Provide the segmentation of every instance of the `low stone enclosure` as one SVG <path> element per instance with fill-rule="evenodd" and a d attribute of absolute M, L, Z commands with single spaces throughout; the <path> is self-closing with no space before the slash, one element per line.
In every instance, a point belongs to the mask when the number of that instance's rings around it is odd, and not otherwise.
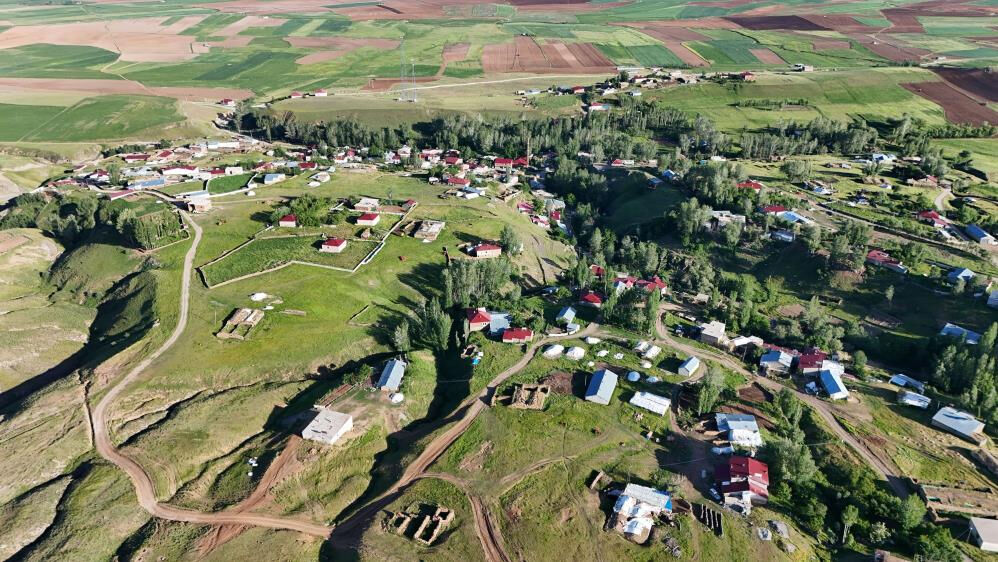
<path fill-rule="evenodd" d="M 400 511 L 389 514 L 386 521 L 387 529 L 392 532 L 401 536 L 412 539 L 426 546 L 432 546 L 443 532 L 448 528 L 454 517 L 454 512 L 449 508 L 441 506 L 422 506 L 429 509 L 420 509 L 419 513 L 414 514 Z"/>
<path fill-rule="evenodd" d="M 244 308 L 239 308 L 234 311 L 225 322 L 220 331 L 216 333 L 216 337 L 223 339 L 244 339 L 248 336 L 250 331 L 262 320 L 265 314 L 263 310 Z"/>
<path fill-rule="evenodd" d="M 514 386 L 510 394 L 500 396 L 498 393 L 493 396 L 493 405 L 498 402 L 513 408 L 521 409 L 542 410 L 547 397 L 551 391 L 550 386 L 542 384 L 523 384 Z"/>

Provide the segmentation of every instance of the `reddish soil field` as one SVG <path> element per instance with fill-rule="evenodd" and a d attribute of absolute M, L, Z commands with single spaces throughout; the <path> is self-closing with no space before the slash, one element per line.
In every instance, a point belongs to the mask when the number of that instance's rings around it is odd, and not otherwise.
<path fill-rule="evenodd" d="M 285 40 L 294 47 L 301 48 L 317 48 L 330 49 L 306 55 L 296 60 L 297 64 L 304 65 L 317 63 L 335 59 L 361 47 L 370 47 L 387 50 L 397 48 L 399 42 L 395 40 L 374 38 L 319 37 L 286 37 Z"/>
<path fill-rule="evenodd" d="M 795 32 L 794 35 L 803 39 L 810 41 L 812 48 L 816 51 L 850 49 L 851 45 L 849 41 L 826 38 L 804 33 Z"/>
<path fill-rule="evenodd" d="M 753 16 L 743 17 L 737 16 L 724 18 L 744 28 L 752 30 L 791 30 L 810 31 L 825 30 L 826 28 L 809 20 L 799 16 Z"/>
<path fill-rule="evenodd" d="M 537 43 L 532 37 L 517 36 L 512 43 L 494 44 L 486 45 L 483 50 L 482 61 L 483 70 L 488 73 L 525 72 L 540 73 L 567 70 L 586 73 L 601 73 L 614 71 L 615 65 L 590 43 L 576 43 L 548 42 L 542 45 Z"/>
<path fill-rule="evenodd" d="M 823 15 L 811 14 L 802 17 L 824 29 L 833 30 L 842 33 L 870 33 L 879 31 L 879 28 L 860 23 L 853 16 L 847 15 Z"/>
<path fill-rule="evenodd" d="M 0 91 L 59 91 L 82 92 L 100 94 L 125 94 L 154 95 L 189 101 L 215 101 L 225 98 L 230 98 L 240 100 L 253 96 L 249 90 L 226 88 L 168 87 L 147 87 L 137 82 L 125 80 L 86 79 L 13 78 L 0 78 Z"/>
<path fill-rule="evenodd" d="M 955 88 L 947 82 L 922 82 L 918 83 L 902 84 L 903 87 L 916 94 L 938 104 L 943 107 L 946 116 L 951 122 L 962 123 L 980 124 L 989 123 L 993 124 L 998 123 L 998 113 L 968 96 Z"/>
<path fill-rule="evenodd" d="M 982 69 L 941 68 L 933 70 L 945 80 L 958 88 L 991 102 L 998 102 L 998 72 L 987 72 Z"/>
<path fill-rule="evenodd" d="M 349 51 L 319 51 L 301 57 L 295 60 L 295 63 L 299 65 L 306 65 L 318 63 L 336 59 L 346 54 Z"/>
<path fill-rule="evenodd" d="M 769 49 L 767 48 L 762 48 L 758 49 L 750 49 L 750 52 L 761 62 L 765 64 L 785 64 L 786 62 L 778 55 Z"/>
<path fill-rule="evenodd" d="M 885 31 L 889 33 L 926 33 L 924 28 L 914 13 L 908 10 L 902 9 L 885 9 L 880 12 L 892 23 L 890 28 Z"/>
<path fill-rule="evenodd" d="M 0 50 L 43 42 L 48 44 L 92 46 L 119 53 L 121 60 L 143 62 L 174 62 L 190 59 L 207 50 L 192 37 L 166 33 L 175 26 L 163 26 L 164 17 L 145 18 L 42 25 L 15 26 L 0 33 Z"/>
<path fill-rule="evenodd" d="M 757 0 L 715 0 L 711 1 L 697 1 L 688 3 L 692 5 L 712 7 L 733 8 L 739 7 L 743 5 L 756 2 Z"/>
<path fill-rule="evenodd" d="M 929 50 L 907 46 L 896 40 L 881 36 L 877 40 L 868 36 L 856 34 L 851 34 L 848 36 L 857 41 L 874 53 L 889 60 L 897 62 L 908 61 L 919 61 L 922 56 L 932 53 Z"/>
<path fill-rule="evenodd" d="M 466 58 L 470 47 L 470 43 L 455 43 L 446 45 L 443 50 L 442 58 L 445 63 L 448 62 L 462 61 Z"/>
<path fill-rule="evenodd" d="M 616 25 L 635 28 L 646 28 L 667 29 L 671 28 L 686 29 L 738 29 L 740 26 L 734 22 L 724 18 L 714 17 L 706 17 L 706 18 L 675 20 L 663 20 L 651 22 L 621 22 L 611 23 L 611 25 Z"/>
<path fill-rule="evenodd" d="M 692 51 L 680 42 L 678 41 L 663 41 L 663 44 L 674 54 L 687 65 L 695 67 L 704 66 L 708 65 L 707 61 L 703 59 L 700 55 Z"/>

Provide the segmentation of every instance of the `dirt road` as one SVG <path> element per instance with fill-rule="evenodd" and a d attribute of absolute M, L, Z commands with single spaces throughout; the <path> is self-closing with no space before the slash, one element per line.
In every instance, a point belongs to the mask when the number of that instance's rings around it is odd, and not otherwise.
<path fill-rule="evenodd" d="M 952 191 L 948 188 L 944 188 L 934 200 L 934 206 L 937 211 L 942 212 L 946 211 L 946 205 L 945 201 L 952 196 Z"/>
<path fill-rule="evenodd" d="M 497 386 L 527 366 L 540 348 L 562 338 L 544 338 L 530 345 L 519 361 L 495 377 L 480 393 L 465 400 L 456 410 L 457 421 L 444 432 L 437 436 L 406 469 L 396 483 L 336 527 L 333 536 L 348 542 L 356 542 L 359 526 L 368 521 L 398 497 L 403 490 L 414 481 L 425 476 L 429 467 L 467 430 L 475 419 L 487 406 L 488 399 Z M 598 333 L 600 326 L 596 323 L 592 323 L 573 337 L 581 338 Z M 476 524 L 476 532 L 482 537 L 497 535 L 498 531 L 494 528 L 480 527 Z M 486 547 L 487 555 L 492 547 Z M 497 558 L 493 560 L 504 560 L 504 558 Z"/>
<path fill-rule="evenodd" d="M 125 387 L 136 379 L 158 358 L 175 344 L 185 329 L 189 315 L 190 285 L 195 255 L 202 236 L 202 229 L 183 211 L 182 216 L 194 232 L 192 244 L 184 258 L 179 312 L 177 326 L 160 347 L 131 370 L 110 389 L 93 410 L 92 424 L 96 450 L 101 456 L 125 471 L 133 483 L 138 500 L 142 508 L 155 517 L 175 521 L 217 525 L 246 525 L 291 530 L 320 537 L 329 537 L 331 527 L 289 518 L 248 513 L 226 512 L 206 513 L 178 508 L 157 501 L 153 484 L 148 474 L 142 466 L 119 451 L 111 441 L 108 428 L 108 412 L 112 404 Z"/>
<path fill-rule="evenodd" d="M 789 387 L 767 377 L 759 377 L 745 368 L 743 364 L 731 356 L 718 351 L 708 350 L 686 344 L 672 338 L 664 324 L 661 312 L 656 319 L 656 332 L 662 343 L 690 354 L 702 357 L 707 357 L 777 392 L 786 388 L 792 391 L 818 414 L 833 433 L 855 451 L 864 462 L 871 467 L 878 476 L 887 482 L 899 497 L 904 498 L 910 493 L 901 478 L 892 467 L 888 466 L 842 426 L 836 418 L 827 403 L 816 397 Z M 676 305 L 664 304 L 660 312 L 672 309 L 680 309 Z"/>

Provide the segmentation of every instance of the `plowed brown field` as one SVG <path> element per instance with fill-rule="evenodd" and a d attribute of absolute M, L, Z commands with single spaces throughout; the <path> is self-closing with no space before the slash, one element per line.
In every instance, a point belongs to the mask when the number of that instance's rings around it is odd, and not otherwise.
<path fill-rule="evenodd" d="M 985 105 L 971 98 L 948 83 L 940 81 L 902 84 L 903 87 L 914 93 L 938 104 L 942 107 L 948 120 L 958 123 L 969 123 L 978 125 L 986 123 L 998 124 L 998 113 Z"/>
<path fill-rule="evenodd" d="M 530 72 L 537 73 L 554 72 L 568 70 L 585 73 L 604 73 L 615 69 L 613 63 L 589 43 L 576 43 L 548 42 L 540 45 L 531 37 L 517 36 L 512 43 L 486 45 L 483 50 L 482 62 L 483 70 L 488 73 Z"/>

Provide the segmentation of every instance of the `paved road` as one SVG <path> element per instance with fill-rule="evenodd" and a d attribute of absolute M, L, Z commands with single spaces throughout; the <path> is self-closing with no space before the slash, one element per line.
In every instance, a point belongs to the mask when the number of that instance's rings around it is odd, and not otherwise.
<path fill-rule="evenodd" d="M 184 258 L 178 323 L 166 341 L 148 357 L 143 360 L 114 385 L 94 408 L 92 422 L 96 450 L 101 456 L 125 471 L 132 481 L 140 506 L 153 516 L 168 520 L 217 525 L 246 525 L 291 530 L 320 537 L 328 537 L 332 529 L 326 526 L 290 518 L 249 513 L 226 512 L 206 513 L 178 508 L 157 501 L 153 484 L 146 470 L 135 461 L 122 453 L 112 444 L 108 429 L 108 411 L 114 401 L 126 386 L 135 380 L 158 358 L 175 344 L 185 329 L 189 317 L 190 283 L 195 255 L 202 236 L 202 229 L 183 211 L 182 216 L 194 231 L 193 243 Z"/>
<path fill-rule="evenodd" d="M 746 376 L 776 392 L 788 388 L 816 412 L 834 434 L 853 449 L 866 464 L 870 466 L 879 477 L 887 482 L 899 497 L 904 498 L 908 496 L 909 492 L 902 479 L 895 471 L 870 451 L 867 447 L 844 428 L 835 417 L 828 403 L 816 397 L 789 387 L 767 377 L 760 377 L 746 369 L 742 363 L 731 356 L 719 351 L 709 350 L 686 344 L 671 337 L 662 320 L 662 313 L 656 318 L 656 330 L 663 343 L 690 354 L 711 359 Z M 661 311 L 680 308 L 675 305 L 664 303 Z"/>

